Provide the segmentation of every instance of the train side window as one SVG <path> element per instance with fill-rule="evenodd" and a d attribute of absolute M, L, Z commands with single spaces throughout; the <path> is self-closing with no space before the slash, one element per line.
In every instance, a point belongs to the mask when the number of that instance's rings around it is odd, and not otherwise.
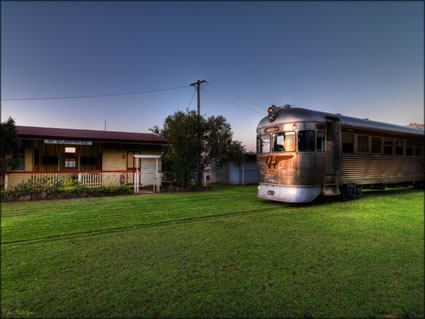
<path fill-rule="evenodd" d="M 395 143 L 395 154 L 398 155 L 403 155 L 404 141 L 402 140 L 396 140 Z"/>
<path fill-rule="evenodd" d="M 387 155 L 393 155 L 393 139 L 386 139 L 385 137 L 384 142 L 384 154 Z"/>
<path fill-rule="evenodd" d="M 345 153 L 353 153 L 354 151 L 354 135 L 350 134 L 343 134 L 342 137 L 342 152 Z"/>
<path fill-rule="evenodd" d="M 382 138 L 380 137 L 372 137 L 372 153 L 376 153 L 380 154 L 381 152 Z"/>
<path fill-rule="evenodd" d="M 304 131 L 299 131 L 298 136 L 298 151 L 301 152 L 314 152 L 315 150 L 315 131 L 311 130 L 302 130 Z"/>
<path fill-rule="evenodd" d="M 365 153 L 369 153 L 368 136 L 360 136 L 359 134 L 358 139 L 358 152 Z"/>
<path fill-rule="evenodd" d="M 408 156 L 412 156 L 413 154 L 414 146 L 414 142 L 412 141 L 406 141 L 406 155 Z"/>
<path fill-rule="evenodd" d="M 262 135 L 264 136 L 260 136 L 258 140 L 258 149 L 259 153 L 269 153 L 270 151 L 270 135 Z"/>
<path fill-rule="evenodd" d="M 422 156 L 422 142 L 417 141 L 416 144 L 416 156 Z"/>
<path fill-rule="evenodd" d="M 325 131 L 317 131 L 316 146 L 316 150 L 319 152 L 324 152 L 325 146 Z"/>

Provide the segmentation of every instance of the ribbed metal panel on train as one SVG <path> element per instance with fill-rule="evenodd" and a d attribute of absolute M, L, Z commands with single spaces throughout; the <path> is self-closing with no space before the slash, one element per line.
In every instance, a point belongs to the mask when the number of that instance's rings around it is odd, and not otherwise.
<path fill-rule="evenodd" d="M 420 181 L 424 179 L 423 170 L 423 158 L 419 157 L 377 155 L 347 154 L 343 154 L 341 157 L 340 184 L 354 183 L 360 185 L 364 184 L 387 183 L 393 183 L 411 181 Z"/>

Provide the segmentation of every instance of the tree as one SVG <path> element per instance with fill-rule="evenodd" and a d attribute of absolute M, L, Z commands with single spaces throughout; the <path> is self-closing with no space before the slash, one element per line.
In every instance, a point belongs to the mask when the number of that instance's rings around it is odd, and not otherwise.
<path fill-rule="evenodd" d="M 198 171 L 197 183 L 201 184 L 201 170 L 213 162 L 223 163 L 229 161 L 237 161 L 240 165 L 243 161 L 243 156 L 244 148 L 240 141 L 234 141 L 230 125 L 223 116 L 212 116 L 207 119 L 199 115 L 194 111 L 187 110 L 186 112 L 178 111 L 166 118 L 162 130 L 157 125 L 150 131 L 167 139 L 169 143 L 168 147 L 163 151 L 162 161 L 164 169 L 170 169 L 174 179 L 179 186 L 187 187 L 191 182 L 193 169 Z"/>
<path fill-rule="evenodd" d="M 221 164 L 228 161 L 234 161 L 241 165 L 244 160 L 243 153 L 246 151 L 240 141 L 233 140 L 233 133 L 230 125 L 223 116 L 219 115 L 220 116 L 212 116 L 208 118 L 206 123 L 205 142 L 204 144 L 205 148 L 205 153 L 202 157 L 204 167 L 210 165 L 213 161 Z"/>
<path fill-rule="evenodd" d="M 0 124 L 0 148 L 1 158 L 0 171 L 3 172 L 14 169 L 18 164 L 18 159 L 13 156 L 20 148 L 20 143 L 18 139 L 16 130 L 15 121 L 10 116 L 7 121 Z"/>

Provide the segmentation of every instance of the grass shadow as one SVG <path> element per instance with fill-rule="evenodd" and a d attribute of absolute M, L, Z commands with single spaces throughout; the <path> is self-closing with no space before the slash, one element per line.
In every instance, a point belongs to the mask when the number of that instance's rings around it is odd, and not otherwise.
<path fill-rule="evenodd" d="M 326 205 L 334 203 L 349 202 L 354 200 L 343 200 L 341 196 L 333 196 L 327 197 L 320 195 L 314 201 L 306 203 L 288 203 L 276 201 L 267 200 L 263 199 L 264 202 L 271 202 L 280 207 L 285 208 L 301 208 L 319 206 Z M 411 187 L 407 187 L 405 188 L 396 188 L 383 190 L 367 189 L 362 192 L 362 197 L 356 200 L 361 200 L 367 198 L 398 195 L 410 193 L 424 192 L 420 189 Z"/>

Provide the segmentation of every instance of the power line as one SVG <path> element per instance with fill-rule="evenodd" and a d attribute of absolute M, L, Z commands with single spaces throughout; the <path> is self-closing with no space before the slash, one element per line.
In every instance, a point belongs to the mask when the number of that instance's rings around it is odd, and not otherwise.
<path fill-rule="evenodd" d="M 25 101 L 38 100 L 49 100 L 70 99 L 93 98 L 115 96 L 132 95 L 150 93 L 174 90 L 186 88 L 190 87 L 186 85 L 186 86 L 175 87 L 171 88 L 167 88 L 151 90 L 141 91 L 126 92 L 118 93 L 103 94 L 95 95 L 87 95 L 73 96 L 51 97 L 40 97 L 22 98 L 18 98 L 0 99 L 3 101 L 22 101 L 27 100 Z"/>
<path fill-rule="evenodd" d="M 196 88 L 194 88 L 194 90 L 190 103 L 188 104 L 188 108 L 192 105 L 193 99 L 196 93 Z"/>
<path fill-rule="evenodd" d="M 209 82 L 208 84 L 217 88 L 230 95 L 240 99 L 254 106 L 258 107 L 262 110 L 264 111 L 265 107 L 249 101 L 244 98 L 243 98 L 228 91 L 216 85 Z"/>
<path fill-rule="evenodd" d="M 236 102 L 229 100 L 218 95 L 206 89 L 204 89 L 204 91 L 217 97 L 221 99 L 234 104 L 243 108 L 252 112 L 254 112 L 258 114 L 264 115 L 264 111 L 263 114 L 256 110 L 253 110 L 242 105 Z"/>

